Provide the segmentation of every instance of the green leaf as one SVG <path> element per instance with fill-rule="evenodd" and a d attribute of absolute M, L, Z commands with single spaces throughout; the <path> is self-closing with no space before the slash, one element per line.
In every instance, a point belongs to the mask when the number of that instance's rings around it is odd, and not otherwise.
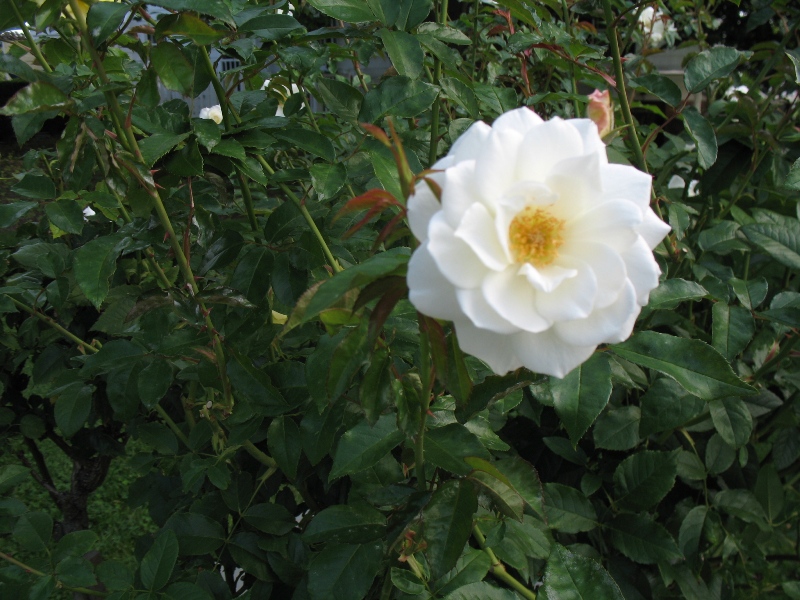
<path fill-rule="evenodd" d="M 156 358 L 139 373 L 137 387 L 139 396 L 144 406 L 149 410 L 153 409 L 161 400 L 166 394 L 173 380 L 173 373 L 172 368 L 169 362 L 160 358 Z"/>
<path fill-rule="evenodd" d="M 772 530 L 767 523 L 768 519 L 764 509 L 755 496 L 750 490 L 738 489 L 728 489 L 718 492 L 713 499 L 713 504 L 720 509 L 746 522 L 755 524 L 764 532 L 768 532 Z"/>
<path fill-rule="evenodd" d="M 65 534 L 57 543 L 52 556 L 54 564 L 68 557 L 81 557 L 92 549 L 98 540 L 98 535 L 94 532 L 90 530 L 80 530 Z"/>
<path fill-rule="evenodd" d="M 248 301 L 258 304 L 264 301 L 270 286 L 270 277 L 274 261 L 273 256 L 267 249 L 261 246 L 247 245 L 242 251 L 237 265 L 233 273 L 230 284 L 232 288 L 242 293 Z"/>
<path fill-rule="evenodd" d="M 402 592 L 412 595 L 418 596 L 425 592 L 425 583 L 415 574 L 409 570 L 392 567 L 390 574 L 391 580 L 393 585 Z"/>
<path fill-rule="evenodd" d="M 105 236 L 93 240 L 76 250 L 74 254 L 74 272 L 77 284 L 88 300 L 98 309 L 109 292 L 109 281 L 116 269 L 116 260 L 120 252 L 120 239 L 114 236 Z"/>
<path fill-rule="evenodd" d="M 689 106 L 681 112 L 684 122 L 690 135 L 696 143 L 698 155 L 698 162 L 701 167 L 708 169 L 716 162 L 718 153 L 718 145 L 716 136 L 713 128 L 705 118 L 698 112 L 696 108 Z"/>
<path fill-rule="evenodd" d="M 753 429 L 753 419 L 745 404 L 739 397 L 728 397 L 710 402 L 709 406 L 712 420 L 716 430 L 725 442 L 735 448 L 739 448 L 748 442 Z"/>
<path fill-rule="evenodd" d="M 0 494 L 3 494 L 25 480 L 30 472 L 30 469 L 17 464 L 9 464 L 0 467 Z"/>
<path fill-rule="evenodd" d="M 800 157 L 792 164 L 784 182 L 784 186 L 789 189 L 797 191 L 800 190 Z"/>
<path fill-rule="evenodd" d="M 32 209 L 37 206 L 37 202 L 23 201 L 4 204 L 0 204 L 0 229 L 12 227 L 19 219 Z"/>
<path fill-rule="evenodd" d="M 626 507 L 636 510 L 643 510 L 650 509 L 663 499 L 674 486 L 677 469 L 677 455 L 672 452 L 665 452 L 645 450 L 629 456 L 619 464 L 614 473 L 614 483 L 617 500 L 622 507 Z"/>
<path fill-rule="evenodd" d="M 41 511 L 37 511 L 24 514 L 18 519 L 13 531 L 13 539 L 21 546 L 30 552 L 43 553 L 50 543 L 53 527 L 53 519 L 47 514 Z"/>
<path fill-rule="evenodd" d="M 693 508 L 687 513 L 680 527 L 678 542 L 682 553 L 689 559 L 697 556 L 699 551 L 699 547 L 703 529 L 708 511 L 708 509 L 704 504 Z"/>
<path fill-rule="evenodd" d="M 706 409 L 706 403 L 687 391 L 675 381 L 669 378 L 663 377 L 656 380 L 648 389 L 640 401 L 641 409 L 640 434 L 643 437 L 680 427 L 701 413 Z"/>
<path fill-rule="evenodd" d="M 57 193 L 55 185 L 49 177 L 35 175 L 28 173 L 17 183 L 12 187 L 12 191 L 19 195 L 35 199 L 46 200 L 54 199 Z"/>
<path fill-rule="evenodd" d="M 178 13 L 180 14 L 169 15 L 161 18 L 156 27 L 156 33 L 159 38 L 170 36 L 180 36 L 190 39 L 196 44 L 202 46 L 211 44 L 219 40 L 226 35 L 225 31 L 215 29 L 207 24 L 201 19 L 195 15 L 190 13 Z"/>
<path fill-rule="evenodd" d="M 718 46 L 699 53 L 688 62 L 684 70 L 684 83 L 689 93 L 697 93 L 706 88 L 713 81 L 728 76 L 738 65 L 742 57 L 747 55 L 733 48 Z"/>
<path fill-rule="evenodd" d="M 287 14 L 266 14 L 255 18 L 247 22 L 238 29 L 241 31 L 253 31 L 254 35 L 266 41 L 275 41 L 286 37 L 296 32 L 301 33 L 305 32 L 304 26 L 293 17 Z"/>
<path fill-rule="evenodd" d="M 433 6 L 433 0 L 381 0 L 384 2 L 397 2 L 399 5 L 399 13 L 395 25 L 399 29 L 406 31 L 410 31 L 422 23 L 428 16 Z"/>
<path fill-rule="evenodd" d="M 391 27 L 396 21 L 399 14 L 399 2 L 396 0 L 366 0 L 366 2 L 375 16 L 376 16 L 385 27 Z"/>
<path fill-rule="evenodd" d="M 726 471 L 732 464 L 735 459 L 736 453 L 734 448 L 725 442 L 719 434 L 715 433 L 709 440 L 706 446 L 704 459 L 706 467 L 710 475 L 718 475 Z"/>
<path fill-rule="evenodd" d="M 297 524 L 294 516 L 283 505 L 272 503 L 253 504 L 246 510 L 243 515 L 244 520 L 250 525 L 267 534 L 280 536 L 288 533 L 293 530 Z"/>
<path fill-rule="evenodd" d="M 642 564 L 652 564 L 677 560 L 683 558 L 673 538 L 664 527 L 647 516 L 635 514 L 623 514 L 614 518 L 607 526 L 611 533 L 612 543 L 626 556 L 633 561 Z"/>
<path fill-rule="evenodd" d="M 452 77 L 445 77 L 440 80 L 440 84 L 447 98 L 451 100 L 466 110 L 471 117 L 475 119 L 480 118 L 480 111 L 477 98 L 472 88 L 459 79 Z"/>
<path fill-rule="evenodd" d="M 270 453 L 284 474 L 291 480 L 295 478 L 302 448 L 299 429 L 293 419 L 289 417 L 280 417 L 273 420 L 269 427 L 267 440 Z"/>
<path fill-rule="evenodd" d="M 316 164 L 311 167 L 310 172 L 312 180 L 312 184 L 320 200 L 325 200 L 333 198 L 336 194 L 345 184 L 347 180 L 347 171 L 344 165 L 339 162 L 334 164 Z"/>
<path fill-rule="evenodd" d="M 741 230 L 749 240 L 761 248 L 779 262 L 793 269 L 800 269 L 800 222 L 792 221 L 783 224 L 761 223 L 754 223 L 743 226 Z"/>
<path fill-rule="evenodd" d="M 333 543 L 364 543 L 380 538 L 386 531 L 386 518 L 378 511 L 368 506 L 334 505 L 323 510 L 317 514 L 308 526 L 303 534 L 303 538 L 306 543 L 312 544 L 320 542 Z"/>
<path fill-rule="evenodd" d="M 403 440 L 404 435 L 397 427 L 395 414 L 382 415 L 373 428 L 367 422 L 361 422 L 353 428 L 344 433 L 340 439 L 335 451 L 329 481 L 363 470 L 375 464 Z"/>
<path fill-rule="evenodd" d="M 96 46 L 107 40 L 109 36 L 119 28 L 130 9 L 130 5 L 108 2 L 99 2 L 90 6 L 86 19 L 86 24 Z"/>
<path fill-rule="evenodd" d="M 635 335 L 627 341 L 610 347 L 615 354 L 638 365 L 653 369 L 672 377 L 686 389 L 706 400 L 733 395 L 751 395 L 756 393 L 752 387 L 739 380 L 726 360 L 714 349 L 700 340 L 675 337 L 650 331 L 645 331 Z"/>
<path fill-rule="evenodd" d="M 56 422 L 64 437 L 70 438 L 82 428 L 91 411 L 94 386 L 85 385 L 81 382 L 76 382 L 71 384 L 61 392 L 56 400 L 54 414 Z"/>
<path fill-rule="evenodd" d="M 750 310 L 757 308 L 765 300 L 768 290 L 768 284 L 767 279 L 763 278 L 749 280 L 745 281 L 737 278 L 729 279 L 729 283 L 733 289 L 736 296 L 744 307 Z M 792 221 L 787 222 L 792 223 Z"/>
<path fill-rule="evenodd" d="M 363 0 L 308 0 L 309 4 L 324 14 L 334 19 L 352 23 L 357 23 L 377 20 L 368 3 Z"/>
<path fill-rule="evenodd" d="M 606 570 L 596 561 L 590 558 L 571 552 L 559 544 L 554 544 L 553 549 L 548 559 L 544 577 L 544 584 L 543 589 L 548 600 L 575 600 L 591 598 L 593 600 L 624 600 L 622 593 L 616 583 Z"/>
<path fill-rule="evenodd" d="M 234 357 L 230 358 L 227 364 L 228 375 L 235 391 L 241 394 L 249 404 L 251 409 L 261 415 L 268 416 L 277 416 L 290 411 L 294 406 L 287 402 L 279 390 L 273 384 L 267 373 L 254 367 L 248 357 Z"/>
<path fill-rule="evenodd" d="M 437 579 L 432 587 L 435 591 L 437 595 L 444 596 L 469 584 L 479 582 L 483 580 L 491 567 L 491 562 L 486 552 L 472 548 L 467 548 L 466 550 L 458 560 L 455 567 L 441 578 Z"/>
<path fill-rule="evenodd" d="M 518 371 L 504 376 L 494 375 L 487 376 L 483 381 L 472 388 L 466 403 L 457 402 L 455 415 L 459 422 L 465 423 L 471 420 L 474 416 L 502 399 L 532 383 L 531 374 Z M 457 379 L 463 377 L 470 383 L 468 375 L 459 373 L 458 378 L 454 374 L 447 386 L 451 390 L 456 387 Z M 457 338 L 452 335 L 451 344 L 457 344 Z"/>
<path fill-rule="evenodd" d="M 59 110 L 67 106 L 70 101 L 69 97 L 58 88 L 48 82 L 35 82 L 19 90 L 0 110 L 0 114 L 10 116 Z"/>
<path fill-rule="evenodd" d="M 205 0 L 201 3 L 196 2 L 196 0 L 148 0 L 148 4 L 165 8 L 178 12 L 187 11 L 195 12 L 211 16 L 224 21 L 229 24 L 233 25 L 234 21 L 229 8 L 226 5 L 223 0 Z"/>
<path fill-rule="evenodd" d="M 523 498 L 515 489 L 506 476 L 487 460 L 473 457 L 469 457 L 467 461 L 474 469 L 469 476 L 471 480 L 482 486 L 489 494 L 498 510 L 507 516 L 521 522 L 523 518 L 524 504 Z"/>
<path fill-rule="evenodd" d="M 99 579 L 109 591 L 121 591 L 130 588 L 133 584 L 134 574 L 126 564 L 113 560 L 105 560 L 96 567 L 96 573 Z"/>
<path fill-rule="evenodd" d="M 732 307 L 722 302 L 716 302 L 712 308 L 712 344 L 727 360 L 731 361 L 747 347 L 755 332 L 755 326 L 752 314 L 748 309 L 736 306 Z"/>
<path fill-rule="evenodd" d="M 158 160 L 171 150 L 188 136 L 188 133 L 179 134 L 163 133 L 157 133 L 145 138 L 139 142 L 141 152 L 146 165 L 151 166 Z"/>
<path fill-rule="evenodd" d="M 432 577 L 436 580 L 455 567 L 471 535 L 473 522 L 473 516 L 478 506 L 475 489 L 469 481 L 454 479 L 446 482 L 437 489 L 423 512 L 424 533 L 427 546 L 425 553 L 429 563 Z"/>
<path fill-rule="evenodd" d="M 667 279 L 651 292 L 649 302 L 647 306 L 654 309 L 666 309 L 671 310 L 678 306 L 681 302 L 701 299 L 708 295 L 708 291 L 698 283 L 681 279 Z"/>
<path fill-rule="evenodd" d="M 151 63 L 162 82 L 167 89 L 189 96 L 193 92 L 195 76 L 193 64 L 179 46 L 170 42 L 159 42 L 151 51 Z"/>
<path fill-rule="evenodd" d="M 334 162 L 336 158 L 336 153 L 333 144 L 329 138 L 319 133 L 305 129 L 299 128 L 275 130 L 271 132 L 276 138 L 287 141 L 301 149 L 330 162 Z"/>
<path fill-rule="evenodd" d="M 667 77 L 663 75 L 653 74 L 649 74 L 631 79 L 631 84 L 637 87 L 643 88 L 671 106 L 675 107 L 681 102 L 682 94 L 680 89 L 677 84 Z"/>
<path fill-rule="evenodd" d="M 784 51 L 790 59 L 794 67 L 795 71 L 795 82 L 800 84 L 800 52 L 797 50 L 788 50 L 788 49 Z M 797 160 L 800 162 L 800 159 Z"/>
<path fill-rule="evenodd" d="M 490 457 L 489 453 L 481 443 L 477 436 L 472 433 L 463 425 L 456 423 L 452 423 L 447 425 L 428 431 L 425 437 L 425 459 L 435 465 L 457 475 L 466 475 L 473 469 L 463 460 L 467 457 L 473 456 L 488 460 Z"/>
<path fill-rule="evenodd" d="M 764 509 L 768 517 L 769 522 L 773 523 L 780 517 L 785 501 L 783 486 L 775 464 L 767 463 L 760 468 L 754 489 L 754 493 Z"/>
<path fill-rule="evenodd" d="M 487 581 L 478 581 L 466 585 L 457 589 L 446 596 L 444 600 L 518 600 L 520 597 L 510 590 L 492 585 Z"/>
<path fill-rule="evenodd" d="M 589 360 L 573 370 L 561 380 L 551 379 L 550 389 L 553 397 L 554 407 L 571 440 L 575 446 L 607 404 L 612 390 L 610 364 L 604 355 L 595 353 Z"/>
<path fill-rule="evenodd" d="M 387 29 L 382 29 L 378 33 L 395 68 L 400 75 L 416 79 L 422 74 L 423 70 L 424 53 L 419 42 L 413 35 L 400 31 L 391 31 Z"/>
<path fill-rule="evenodd" d="M 363 102 L 364 96 L 359 90 L 347 83 L 332 79 L 322 78 L 317 81 L 316 88 L 323 102 L 332 113 L 346 120 L 356 121 Z"/>
<path fill-rule="evenodd" d="M 380 567 L 383 554 L 382 544 L 378 541 L 367 544 L 329 544 L 311 560 L 308 569 L 308 592 L 312 600 L 362 600 L 366 595 Z"/>
<path fill-rule="evenodd" d="M 634 406 L 625 406 L 616 409 L 608 410 L 599 417 L 593 429 L 593 436 L 596 447 L 604 449 L 621 451 L 632 449 L 640 442 L 639 428 L 641 417 L 640 407 Z"/>
<path fill-rule="evenodd" d="M 225 532 L 220 524 L 206 516 L 198 513 L 187 513 L 183 512 L 173 514 L 164 525 L 164 530 L 171 534 L 176 543 L 175 548 L 176 556 L 179 550 L 181 555 L 201 555 L 211 553 L 222 545 L 226 538 Z"/>
<path fill-rule="evenodd" d="M 56 567 L 56 572 L 59 582 L 67 586 L 80 587 L 90 587 L 96 585 L 97 581 L 94 575 L 91 562 L 81 557 L 71 556 L 61 561 Z"/>
<path fill-rule="evenodd" d="M 169 580 L 178 556 L 179 545 L 175 533 L 169 530 L 163 530 L 156 538 L 150 549 L 142 559 L 140 567 L 140 575 L 143 586 L 152 592 L 163 588 Z"/>
<path fill-rule="evenodd" d="M 37 77 L 37 72 L 26 62 L 8 53 L 2 53 L 0 56 L 0 71 L 17 77 L 25 81 L 30 82 L 36 81 Z"/>
<path fill-rule="evenodd" d="M 692 481 L 701 481 L 706 479 L 707 473 L 703 462 L 695 453 L 681 450 L 677 456 L 677 475 L 682 478 Z"/>
<path fill-rule="evenodd" d="M 54 203 L 47 204 L 45 208 L 46 213 L 50 222 L 60 229 L 68 233 L 73 234 L 80 235 L 83 229 L 84 223 L 84 216 L 81 207 L 75 200 L 63 199 Z"/>
<path fill-rule="evenodd" d="M 358 117 L 359 121 L 373 123 L 385 115 L 410 118 L 418 115 L 430 107 L 438 95 L 438 89 L 433 85 L 401 76 L 395 76 L 387 79 L 376 88 L 369 91 L 364 98 L 361 110 Z"/>
<path fill-rule="evenodd" d="M 597 517 L 594 507 L 582 492 L 572 487 L 556 483 L 544 483 L 543 506 L 547 521 L 551 529 L 555 529 L 567 533 L 576 533 L 594 529 L 597 524 Z"/>

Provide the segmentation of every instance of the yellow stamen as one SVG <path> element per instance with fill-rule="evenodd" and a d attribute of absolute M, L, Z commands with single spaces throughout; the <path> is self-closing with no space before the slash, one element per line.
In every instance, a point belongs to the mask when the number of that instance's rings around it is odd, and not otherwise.
<path fill-rule="evenodd" d="M 562 234 L 564 227 L 564 221 L 553 216 L 543 209 L 531 206 L 527 206 L 516 215 L 509 226 L 509 243 L 512 254 L 516 262 L 527 262 L 537 267 L 549 265 L 558 257 L 558 250 L 564 241 Z"/>

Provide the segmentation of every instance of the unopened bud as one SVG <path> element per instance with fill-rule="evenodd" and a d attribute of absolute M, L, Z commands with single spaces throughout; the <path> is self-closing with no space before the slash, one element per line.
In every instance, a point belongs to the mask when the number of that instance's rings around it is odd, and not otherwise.
<path fill-rule="evenodd" d="M 587 115 L 597 126 L 600 137 L 602 138 L 609 134 L 614 126 L 614 112 L 609 90 L 602 91 L 596 90 L 588 96 L 589 102 L 587 109 Z"/>

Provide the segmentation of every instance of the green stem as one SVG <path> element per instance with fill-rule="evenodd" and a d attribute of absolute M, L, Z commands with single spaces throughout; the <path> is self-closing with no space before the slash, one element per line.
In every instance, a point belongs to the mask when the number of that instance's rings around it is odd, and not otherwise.
<path fill-rule="evenodd" d="M 16 306 L 42 321 L 57 331 L 63 336 L 88 351 L 96 353 L 99 349 L 79 338 L 70 332 L 50 317 L 19 301 L 10 296 L 6 295 Z"/>
<path fill-rule="evenodd" d="M 486 540 L 476 522 L 472 530 L 473 535 L 484 552 L 489 556 L 491 563 L 490 571 L 494 577 L 507 584 L 521 595 L 528 600 L 536 600 L 536 594 L 525 586 L 508 572 L 503 564 L 486 544 Z"/>
<path fill-rule="evenodd" d="M 433 104 L 432 111 L 431 130 L 428 162 L 430 167 L 435 162 L 437 154 L 439 134 L 440 108 L 441 101 L 438 97 Z M 442 65 L 440 59 L 434 58 L 434 65 L 433 84 L 438 87 L 442 72 Z M 448 9 L 448 0 L 442 0 L 440 13 L 437 20 L 441 24 L 446 25 Z"/>
<path fill-rule="evenodd" d="M 46 73 L 53 73 L 52 69 L 42 53 L 36 41 L 31 34 L 17 6 L 15 0 L 10 0 L 10 5 L 20 27 L 30 46 L 30 50 L 41 66 Z"/>
<path fill-rule="evenodd" d="M 610 0 L 602 0 L 607 29 L 607 35 L 612 55 L 615 72 L 617 94 L 623 113 L 624 118 L 630 130 L 628 138 L 631 144 L 637 166 L 641 170 L 647 173 L 647 166 L 642 151 L 627 95 L 618 39 L 616 23 L 613 16 Z"/>
<path fill-rule="evenodd" d="M 415 467 L 418 489 L 423 492 L 428 488 L 425 474 L 424 451 L 424 442 L 427 417 L 430 401 L 431 368 L 430 345 L 428 334 L 422 315 L 418 315 L 420 330 L 420 375 L 423 393 L 419 427 L 416 438 L 414 450 L 415 454 Z"/>
<path fill-rule="evenodd" d="M 0 552 L 0 558 L 1 558 L 19 567 L 28 572 L 41 577 L 46 577 L 46 574 L 19 561 L 6 553 Z M 108 593 L 103 592 L 82 587 L 74 587 L 65 585 L 61 582 L 60 587 L 71 592 L 80 593 L 93 596 L 102 597 L 108 596 Z"/>
<path fill-rule="evenodd" d="M 252 456 L 257 460 L 270 469 L 277 469 L 277 463 L 269 456 L 257 448 L 251 441 L 247 440 L 241 446 Z"/>
<path fill-rule="evenodd" d="M 191 446 L 188 438 L 166 412 L 164 408 L 159 405 L 161 404 L 156 404 L 155 409 L 161 418 L 186 447 L 191 450 Z"/>

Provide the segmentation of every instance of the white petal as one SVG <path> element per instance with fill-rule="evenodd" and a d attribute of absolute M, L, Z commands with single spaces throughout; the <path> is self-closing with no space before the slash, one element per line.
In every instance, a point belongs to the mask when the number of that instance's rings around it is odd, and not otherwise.
<path fill-rule="evenodd" d="M 582 140 L 585 154 L 597 153 L 601 164 L 608 164 L 606 147 L 599 134 L 597 124 L 590 119 L 585 118 L 579 119 L 570 119 L 566 121 L 575 128 L 580 133 Z"/>
<path fill-rule="evenodd" d="M 463 321 L 458 321 L 454 323 L 460 347 L 465 352 L 478 358 L 484 362 L 497 374 L 501 375 L 521 367 L 522 364 L 514 352 L 508 336 L 477 328 L 471 323 Z"/>
<path fill-rule="evenodd" d="M 574 268 L 567 268 L 556 265 L 549 265 L 544 267 L 538 268 L 529 263 L 523 263 L 520 267 L 518 273 L 525 276 L 528 281 L 535 289 L 545 293 L 549 293 L 556 289 L 565 280 L 574 277 L 578 275 L 578 270 Z"/>
<path fill-rule="evenodd" d="M 486 204 L 494 204 L 497 198 L 503 195 L 507 189 L 516 181 L 515 170 L 515 158 L 518 154 L 518 149 L 523 138 L 520 132 L 510 129 L 499 130 L 493 129 L 492 133 L 487 139 L 475 163 L 475 184 L 479 195 Z"/>
<path fill-rule="evenodd" d="M 455 286 L 461 288 L 474 288 L 479 286 L 488 271 L 468 244 L 455 237 L 453 229 L 446 222 L 441 211 L 431 218 L 428 229 L 428 249 L 441 273 Z"/>
<path fill-rule="evenodd" d="M 519 358 L 524 366 L 535 372 L 562 378 L 575 368 L 587 360 L 595 350 L 596 345 L 572 345 L 565 342 L 551 329 L 541 333 L 532 333 L 524 332 L 511 337 L 510 339 L 514 352 Z"/>
<path fill-rule="evenodd" d="M 481 150 L 492 130 L 490 126 L 481 121 L 476 121 L 454 142 L 447 155 L 453 156 L 454 164 L 466 160 L 475 160 L 478 156 Z"/>
<path fill-rule="evenodd" d="M 558 194 L 558 201 L 553 207 L 551 212 L 559 219 L 570 220 L 597 204 L 598 191 L 601 185 L 599 157 L 596 153 L 582 156 L 568 158 L 560 161 L 554 165 L 546 180 L 548 187 Z"/>
<path fill-rule="evenodd" d="M 650 205 L 652 182 L 651 176 L 629 165 L 607 164 L 601 168 L 602 186 L 602 199 L 625 199 L 633 202 L 643 211 Z"/>
<path fill-rule="evenodd" d="M 444 277 L 438 269 L 428 250 L 427 243 L 423 243 L 413 254 L 408 265 L 407 282 L 409 289 L 409 300 L 418 311 L 433 318 L 451 320 L 463 318 L 463 314 L 459 307 L 453 286 Z"/>
<path fill-rule="evenodd" d="M 463 216 L 473 204 L 481 203 L 481 199 L 477 192 L 475 181 L 475 161 L 465 161 L 448 168 L 444 173 L 440 185 L 442 189 L 441 204 L 448 222 L 453 229 L 458 227 Z"/>
<path fill-rule="evenodd" d="M 633 286 L 627 281 L 616 301 L 605 308 L 595 310 L 584 319 L 558 322 L 553 326 L 559 337 L 569 344 L 598 344 L 604 342 L 620 341 L 627 338 L 630 334 L 629 324 L 632 328 L 631 315 L 638 315 L 640 308 L 636 301 L 636 296 Z"/>
<path fill-rule="evenodd" d="M 509 260 L 504 249 L 500 243 L 494 226 L 492 217 L 483 204 L 473 204 L 464 215 L 460 224 L 454 235 L 469 245 L 486 267 L 496 271 L 501 271 L 509 265 Z"/>
<path fill-rule="evenodd" d="M 598 284 L 597 294 L 593 306 L 594 310 L 607 306 L 616 300 L 627 280 L 626 264 L 618 252 L 606 244 L 595 242 L 584 242 L 577 240 L 568 245 L 562 246 L 561 253 L 570 257 L 587 263 L 594 273 Z"/>
<path fill-rule="evenodd" d="M 495 120 L 492 125 L 492 129 L 496 131 L 509 130 L 518 132 L 524 134 L 531 129 L 544 122 L 535 112 L 530 109 L 525 107 L 520 108 L 506 112 Z"/>
<path fill-rule="evenodd" d="M 456 289 L 456 295 L 460 308 L 466 316 L 476 327 L 502 334 L 509 334 L 519 332 L 520 328 L 499 314 L 487 301 L 481 289 Z"/>
<path fill-rule="evenodd" d="M 536 304 L 537 312 L 547 319 L 556 321 L 585 318 L 592 310 L 597 292 L 598 283 L 592 270 L 585 262 L 575 265 L 578 272 L 574 277 L 564 279 L 551 293 L 538 292 Z"/>
<path fill-rule="evenodd" d="M 518 179 L 544 182 L 554 165 L 567 158 L 581 155 L 583 151 L 583 145 L 580 134 L 576 129 L 560 118 L 554 118 L 528 131 L 519 147 L 519 151 L 516 157 L 516 175 Z"/>
<path fill-rule="evenodd" d="M 626 248 L 636 240 L 638 235 L 635 229 L 642 221 L 642 212 L 632 202 L 625 200 L 609 200 L 583 213 L 567 225 L 564 235 L 566 240 L 573 240 L 594 241 L 608 244 L 617 249 Z"/>
<path fill-rule="evenodd" d="M 650 291 L 658 286 L 659 282 L 660 269 L 647 243 L 641 237 L 629 248 L 620 254 L 626 265 L 627 276 L 636 291 L 637 303 L 641 306 L 648 304 Z"/>
<path fill-rule="evenodd" d="M 426 182 L 422 181 L 417 183 L 415 187 L 415 194 L 410 197 L 407 203 L 407 215 L 410 228 L 415 237 L 423 243 L 428 237 L 428 226 L 431 218 L 442 209 L 440 204 Z"/>
<path fill-rule="evenodd" d="M 651 249 L 655 248 L 671 230 L 670 226 L 659 219 L 652 209 L 648 208 L 644 211 L 644 218 L 642 223 L 635 229 L 648 244 Z"/>
<path fill-rule="evenodd" d="M 483 294 L 486 300 L 496 312 L 507 320 L 523 330 L 534 332 L 540 332 L 550 327 L 552 323 L 539 315 L 535 308 L 536 292 L 524 276 L 519 274 L 517 267 L 513 266 L 502 272 L 489 274 L 483 282 Z"/>

